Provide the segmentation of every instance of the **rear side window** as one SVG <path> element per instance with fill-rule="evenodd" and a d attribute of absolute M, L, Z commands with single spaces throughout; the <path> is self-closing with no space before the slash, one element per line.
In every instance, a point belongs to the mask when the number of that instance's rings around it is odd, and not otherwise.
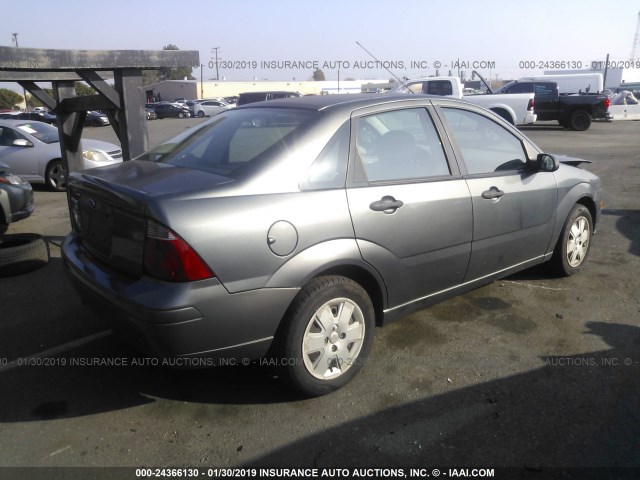
<path fill-rule="evenodd" d="M 307 173 L 306 178 L 300 183 L 300 188 L 304 190 L 311 190 L 341 188 L 344 187 L 346 176 L 349 152 L 350 128 L 350 122 L 348 121 L 341 126 L 318 156 Z"/>
<path fill-rule="evenodd" d="M 356 139 L 357 153 L 370 182 L 378 182 L 404 180 L 442 176 L 451 174 L 449 168 L 442 144 L 429 113 L 425 108 L 410 108 L 379 113 L 358 118 L 356 125 Z"/>
<path fill-rule="evenodd" d="M 317 115 L 317 112 L 292 109 L 270 109 L 260 108 L 226 111 L 216 116 L 214 121 L 183 139 L 176 145 L 173 140 L 168 143 L 169 151 L 165 153 L 160 145 L 154 149 L 164 155 L 154 161 L 182 167 L 192 168 L 234 178 L 246 167 L 271 154 L 276 154 L 295 140 L 296 134 Z"/>

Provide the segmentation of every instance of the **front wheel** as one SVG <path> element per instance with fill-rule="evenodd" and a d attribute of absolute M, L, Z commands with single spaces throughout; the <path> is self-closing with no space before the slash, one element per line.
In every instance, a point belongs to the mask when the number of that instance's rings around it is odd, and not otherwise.
<path fill-rule="evenodd" d="M 203 118 L 205 117 L 205 112 L 202 110 L 201 109 L 198 113 L 198 117 Z"/>
<path fill-rule="evenodd" d="M 53 160 L 48 164 L 45 174 L 45 180 L 46 184 L 51 190 L 58 191 L 64 191 L 66 187 L 66 172 L 64 168 L 61 160 Z"/>
<path fill-rule="evenodd" d="M 590 245 L 593 228 L 593 222 L 592 217 L 588 209 L 584 205 L 577 204 L 573 208 L 568 216 L 555 249 L 551 260 L 554 268 L 559 274 L 567 276 L 572 275 L 578 272 L 586 259 L 589 252 Z"/>
<path fill-rule="evenodd" d="M 293 387 L 306 395 L 313 396 L 323 395 L 342 387 L 354 377 L 365 362 L 372 344 L 374 329 L 374 311 L 372 303 L 366 291 L 357 283 L 340 275 L 315 278 L 298 294 L 285 320 L 284 328 L 277 340 L 280 344 L 278 364 L 282 366 L 283 376 Z"/>

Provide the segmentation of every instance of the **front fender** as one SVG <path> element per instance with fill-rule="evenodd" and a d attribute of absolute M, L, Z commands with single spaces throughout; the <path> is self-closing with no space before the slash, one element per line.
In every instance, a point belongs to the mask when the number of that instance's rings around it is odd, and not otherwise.
<path fill-rule="evenodd" d="M 572 187 L 564 189 L 559 181 L 559 200 L 557 210 L 556 221 L 551 240 L 546 253 L 552 253 L 554 249 L 567 218 L 572 208 L 578 203 L 586 204 L 592 213 L 594 226 L 594 231 L 599 220 L 600 212 L 599 206 L 600 198 L 600 194 L 596 188 L 588 182 L 584 182 L 577 184 Z"/>

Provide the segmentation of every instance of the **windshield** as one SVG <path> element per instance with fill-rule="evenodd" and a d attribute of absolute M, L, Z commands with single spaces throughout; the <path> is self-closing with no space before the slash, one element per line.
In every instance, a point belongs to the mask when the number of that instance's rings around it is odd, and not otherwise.
<path fill-rule="evenodd" d="M 59 142 L 59 136 L 57 128 L 47 124 L 38 122 L 34 122 L 30 123 L 22 123 L 16 126 L 17 128 L 31 135 L 41 141 L 48 144 Z"/>
<path fill-rule="evenodd" d="M 184 133 L 156 147 L 136 159 L 153 161 L 206 171 L 231 178 L 235 178 L 249 165 L 290 145 L 302 128 L 310 122 L 319 113 L 311 111 L 283 108 L 251 108 L 228 111 L 220 114 L 198 128 Z"/>

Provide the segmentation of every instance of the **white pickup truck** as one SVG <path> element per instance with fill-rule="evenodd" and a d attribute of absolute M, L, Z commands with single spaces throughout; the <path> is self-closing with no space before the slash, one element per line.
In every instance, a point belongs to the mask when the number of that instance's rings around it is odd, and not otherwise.
<path fill-rule="evenodd" d="M 392 92 L 397 93 L 430 94 L 457 98 L 483 107 L 491 110 L 514 125 L 525 125 L 534 123 L 537 117 L 534 111 L 534 93 L 510 94 L 489 94 L 463 95 L 464 86 L 458 77 L 426 77 L 414 80 L 410 80 L 393 89 Z"/>

